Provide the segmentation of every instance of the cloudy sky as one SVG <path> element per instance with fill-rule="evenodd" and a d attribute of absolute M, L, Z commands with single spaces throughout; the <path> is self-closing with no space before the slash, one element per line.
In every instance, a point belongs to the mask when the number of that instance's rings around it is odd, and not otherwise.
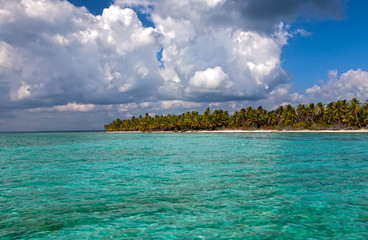
<path fill-rule="evenodd" d="M 0 131 L 97 130 L 117 118 L 125 119 L 138 114 L 176 114 L 191 110 L 202 112 L 206 107 L 219 108 L 232 112 L 243 107 L 261 105 L 270 109 L 282 104 L 291 104 L 332 101 L 356 97 L 363 101 L 368 100 L 368 19 L 365 12 L 368 7 L 368 2 L 363 0 L 130 0 L 63 0 L 0 0 Z"/>

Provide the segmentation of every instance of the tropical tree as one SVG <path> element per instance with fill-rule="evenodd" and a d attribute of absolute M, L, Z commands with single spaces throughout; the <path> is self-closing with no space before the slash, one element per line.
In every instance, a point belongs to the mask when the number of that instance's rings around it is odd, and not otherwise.
<path fill-rule="evenodd" d="M 318 116 L 319 116 L 321 127 L 323 124 L 323 117 L 325 113 L 325 111 L 324 104 L 322 102 L 318 102 L 316 106 L 317 106 Z"/>
<path fill-rule="evenodd" d="M 358 113 L 359 115 L 361 111 L 361 105 L 359 100 L 355 98 L 353 98 L 352 100 L 351 98 L 350 105 L 351 113 L 353 114 L 356 120 L 358 127 L 361 128 L 361 125 L 358 117 Z"/>
<path fill-rule="evenodd" d="M 122 120 L 117 119 L 108 124 L 104 125 L 105 131 L 153 131 L 157 130 L 164 131 L 177 131 L 198 130 L 202 129 L 211 130 L 222 128 L 234 128 L 253 127 L 257 128 L 272 127 L 278 127 L 309 128 L 313 125 L 319 124 L 322 127 L 338 126 L 339 127 L 356 127 L 360 128 L 368 126 L 368 100 L 361 104 L 357 98 L 354 98 L 349 101 L 345 100 L 340 100 L 335 102 L 331 102 L 325 105 L 320 102 L 316 104 L 312 103 L 308 105 L 303 104 L 299 104 L 296 109 L 292 105 L 280 106 L 274 110 L 268 111 L 261 106 L 255 109 L 250 106 L 234 112 L 231 116 L 227 111 L 219 109 L 212 112 L 210 108 L 207 108 L 202 115 L 195 111 L 187 112 L 180 115 L 156 115 L 152 118 L 147 112 L 143 118 L 140 114 L 137 119 L 134 115 L 131 119 Z"/>

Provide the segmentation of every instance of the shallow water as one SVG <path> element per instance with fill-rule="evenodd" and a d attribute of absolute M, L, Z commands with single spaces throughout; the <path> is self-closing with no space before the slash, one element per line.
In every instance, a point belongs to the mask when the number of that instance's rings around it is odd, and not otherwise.
<path fill-rule="evenodd" d="M 24 134 L 0 134 L 0 239 L 227 239 L 368 239 L 368 134 L 364 133 L 174 133 L 136 134 L 102 133 L 28 133 Z"/>

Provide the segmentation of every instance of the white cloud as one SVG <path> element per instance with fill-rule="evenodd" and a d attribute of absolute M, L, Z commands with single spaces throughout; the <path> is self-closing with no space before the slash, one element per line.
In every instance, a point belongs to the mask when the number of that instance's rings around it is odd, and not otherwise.
<path fill-rule="evenodd" d="M 95 105 L 91 104 L 84 104 L 72 103 L 68 103 L 68 104 L 60 106 L 55 106 L 51 109 L 55 109 L 57 111 L 70 111 L 87 112 L 93 110 L 95 107 Z"/>
<path fill-rule="evenodd" d="M 63 11 L 69 12 L 73 10 L 72 6 L 66 2 L 61 2 L 57 5 L 59 9 L 56 8 L 46 0 L 21 0 L 21 6 L 23 7 L 25 14 L 31 18 L 32 18 L 49 21 L 54 22 L 52 21 L 57 21 L 65 18 L 61 15 L 63 15 Z"/>
<path fill-rule="evenodd" d="M 258 106 L 262 106 L 267 109 L 274 109 L 281 105 L 286 106 L 284 105 L 290 104 L 294 106 L 301 103 L 305 103 L 310 101 L 310 99 L 304 95 L 296 92 L 290 92 L 291 88 L 291 85 L 287 84 L 282 84 L 272 90 L 267 98 L 257 101 L 253 103 L 247 103 L 250 105 Z"/>
<path fill-rule="evenodd" d="M 189 82 L 189 86 L 195 90 L 193 91 L 210 91 L 217 90 L 221 92 L 222 88 L 227 88 L 231 87 L 231 82 L 229 82 L 225 87 L 224 84 L 225 82 L 228 78 L 228 74 L 224 73 L 221 67 L 218 66 L 214 68 L 208 68 L 207 70 L 203 71 L 197 71 L 195 72 L 193 77 L 191 78 Z"/>
<path fill-rule="evenodd" d="M 132 102 L 134 103 L 123 104 L 119 104 L 118 107 L 118 111 L 121 112 L 131 112 L 140 109 L 148 109 L 153 107 L 158 104 L 157 103 L 151 102 L 146 102 L 138 103 Z"/>
<path fill-rule="evenodd" d="M 173 68 L 165 67 L 167 68 L 160 69 L 159 71 L 162 78 L 166 81 L 172 81 L 176 83 L 182 82 L 178 75 Z"/>
<path fill-rule="evenodd" d="M 223 0 L 205 0 L 205 1 L 208 6 L 213 8 L 214 7 L 215 7 L 221 3 L 225 1 Z"/>
<path fill-rule="evenodd" d="M 78 8 L 66 1 L 42 0 L 15 0 L 11 2 L 0 0 L 4 8 L 2 12 L 11 14 L 12 21 L 0 21 L 0 64 L 9 68 L 2 78 L 9 83 L 11 94 L 20 93 L 13 101 L 23 104 L 26 97 L 30 104 L 42 107 L 51 107 L 55 105 L 64 105 L 70 102 L 87 102 L 93 104 L 106 104 L 168 100 L 199 101 L 225 101 L 239 99 L 255 99 L 264 98 L 275 86 L 288 80 L 288 76 L 281 67 L 281 49 L 287 42 L 288 35 L 287 30 L 282 24 L 276 25 L 272 33 L 266 34 L 244 29 L 232 23 L 218 25 L 212 18 L 220 12 L 225 0 L 194 0 L 149 2 L 156 5 L 151 12 L 156 29 L 143 27 L 135 12 L 125 4 L 111 6 L 103 11 L 101 16 L 93 16 L 84 8 Z M 156 53 L 163 48 L 161 63 L 156 58 Z M 21 89 L 22 81 L 28 84 Z"/>
<path fill-rule="evenodd" d="M 10 11 L 2 9 L 0 9 L 0 22 L 12 21 L 13 19 L 10 17 L 12 16 L 10 12 Z"/>
<path fill-rule="evenodd" d="M 22 85 L 20 87 L 17 91 L 16 94 L 16 98 L 17 100 L 21 100 L 30 96 L 30 90 L 31 86 L 26 83 L 27 82 L 22 81 Z"/>
<path fill-rule="evenodd" d="M 287 43 L 287 39 L 291 36 L 283 24 L 276 24 L 271 34 L 257 33 L 232 24 L 219 24 L 213 20 L 214 15 L 219 14 L 222 9 L 208 6 L 204 1 L 189 0 L 181 2 L 164 0 L 152 3 L 156 9 L 152 13 L 152 18 L 158 30 L 163 36 L 162 45 L 163 49 L 162 60 L 164 68 L 159 71 L 165 81 L 160 89 L 161 96 L 171 92 L 175 89 L 176 95 L 180 99 L 200 101 L 207 101 L 239 99 L 257 99 L 265 97 L 275 86 L 288 80 L 290 76 L 282 69 L 280 59 L 282 47 Z M 221 67 L 222 71 L 226 73 L 230 84 L 218 91 L 216 95 L 204 94 L 203 89 L 213 90 L 213 85 L 206 85 L 209 81 L 198 81 L 196 88 L 194 82 L 194 75 L 215 67 Z M 199 83 L 201 83 L 202 91 L 198 91 Z M 215 84 L 216 79 L 212 79 L 210 83 Z M 210 93 L 214 91 L 206 91 Z"/>
<path fill-rule="evenodd" d="M 136 108 L 139 106 L 135 103 L 130 103 L 128 104 L 119 104 L 118 107 L 118 111 L 121 112 L 129 112 L 131 109 Z"/>
<path fill-rule="evenodd" d="M 313 95 L 318 94 L 321 92 L 321 87 L 317 85 L 314 85 L 314 86 L 305 90 L 306 93 L 309 94 Z"/>
<path fill-rule="evenodd" d="M 0 0 L 0 110 L 7 111 L 12 108 L 23 109 L 42 109 L 48 112 L 70 111 L 77 112 L 91 111 L 102 105 L 112 106 L 108 115 L 121 111 L 130 113 L 139 112 L 139 108 L 159 111 L 183 108 L 193 109 L 203 107 L 210 102 L 235 105 L 236 101 L 270 99 L 277 101 L 298 101 L 299 95 L 291 94 L 287 91 L 283 94 L 283 84 L 291 78 L 282 68 L 280 60 L 283 46 L 287 44 L 288 39 L 296 34 L 306 35 L 303 31 L 289 33 L 288 27 L 281 23 L 279 17 L 270 17 L 260 21 L 247 10 L 252 9 L 259 13 L 255 5 L 258 1 L 250 0 L 238 1 L 230 0 L 117 0 L 99 16 L 91 15 L 85 7 L 77 8 L 67 1 L 51 0 Z M 144 28 L 132 6 L 144 9 L 151 17 L 156 28 Z M 297 0 L 291 7 L 289 15 L 293 15 L 301 7 L 313 1 L 313 8 L 325 10 L 316 0 Z M 268 9 L 278 15 L 284 6 Z M 155 57 L 162 48 L 162 58 L 159 62 Z M 337 0 L 323 0 L 333 3 Z"/>
<path fill-rule="evenodd" d="M 129 102 L 154 95 L 155 91 L 159 86 L 161 79 L 157 69 L 160 63 L 156 60 L 156 53 L 160 49 L 158 39 L 160 35 L 151 28 L 144 28 L 133 10 L 112 6 L 104 11 L 101 16 L 93 16 L 84 8 L 78 8 L 66 1 L 45 0 L 41 1 L 31 0 L 18 0 L 10 1 L 0 0 L 3 12 L 9 12 L 13 21 L 0 21 L 0 68 L 8 68 L 0 72 L 0 80 L 9 86 L 8 90 L 14 104 L 24 105 L 25 98 L 31 106 L 48 107 L 55 105 L 64 105 L 70 102 L 88 102 L 92 104 L 124 102 Z"/>
<path fill-rule="evenodd" d="M 12 63 L 12 58 L 11 56 L 13 55 L 12 52 L 11 46 L 10 46 L 4 42 L 0 42 L 0 67 L 4 67 L 11 68 L 13 64 Z"/>
<path fill-rule="evenodd" d="M 96 106 L 93 104 L 83 104 L 72 102 L 74 103 L 69 103 L 65 105 L 60 105 L 54 106 L 50 108 L 34 108 L 30 109 L 30 112 L 40 112 L 44 111 L 48 112 L 52 111 L 63 112 L 89 112 L 95 109 Z"/>
<path fill-rule="evenodd" d="M 334 101 L 344 99 L 358 98 L 359 99 L 364 100 L 368 99 L 368 72 L 364 71 L 360 69 L 356 70 L 352 70 L 352 69 L 342 74 L 341 74 L 340 78 L 336 70 L 328 71 L 329 79 L 326 83 L 322 82 L 318 86 L 317 84 L 308 89 L 307 88 L 305 92 L 310 95 L 316 97 L 321 97 L 329 101 Z"/>
<path fill-rule="evenodd" d="M 169 101 L 161 101 L 161 108 L 164 109 L 182 109 L 197 108 L 201 106 L 201 104 L 194 102 L 189 102 L 178 100 L 171 100 Z"/>

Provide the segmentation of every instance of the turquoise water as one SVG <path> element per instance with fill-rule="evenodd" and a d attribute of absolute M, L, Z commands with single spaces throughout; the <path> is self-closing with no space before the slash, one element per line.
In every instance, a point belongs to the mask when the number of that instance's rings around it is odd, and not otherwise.
<path fill-rule="evenodd" d="M 110 133 L 28 133 L 24 134 L 0 134 L 0 239 L 208 239 L 368 239 L 368 134 L 359 133 L 223 133 L 114 134 Z"/>

